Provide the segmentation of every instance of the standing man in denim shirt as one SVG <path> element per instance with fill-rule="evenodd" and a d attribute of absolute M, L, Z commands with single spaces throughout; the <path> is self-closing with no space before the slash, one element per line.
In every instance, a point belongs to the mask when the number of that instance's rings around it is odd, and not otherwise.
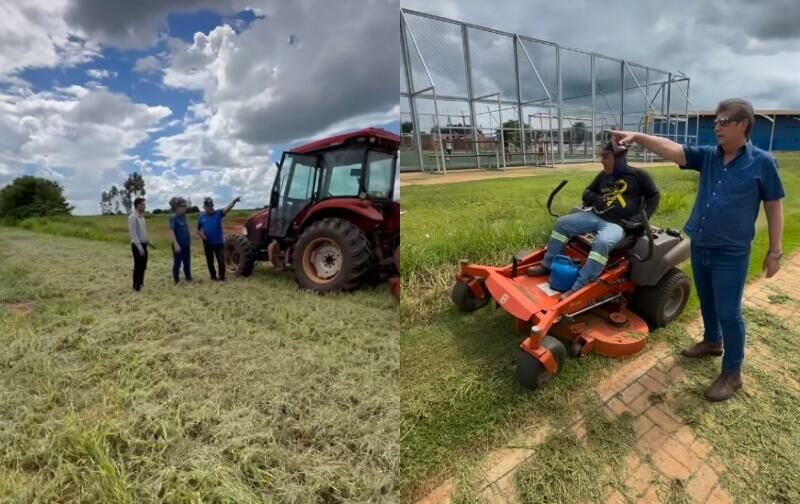
<path fill-rule="evenodd" d="M 180 268 L 182 264 L 185 278 L 188 283 L 192 281 L 190 262 L 191 258 L 191 238 L 186 219 L 186 215 L 187 203 L 185 199 L 178 197 L 174 202 L 174 214 L 170 217 L 169 226 L 172 233 L 173 261 L 173 269 L 172 271 L 174 283 L 179 284 L 179 278 Z"/>
<path fill-rule="evenodd" d="M 200 216 L 198 220 L 197 232 L 203 243 L 205 255 L 210 276 L 212 280 L 225 281 L 224 237 L 222 220 L 227 213 L 240 201 L 240 197 L 236 197 L 223 210 L 215 210 L 213 199 L 207 196 L 204 200 L 204 211 Z M 219 271 L 218 274 L 214 266 L 214 258 L 216 258 Z"/>
<path fill-rule="evenodd" d="M 691 239 L 691 260 L 704 323 L 704 339 L 683 351 L 683 355 L 693 358 L 723 355 L 722 372 L 705 393 L 710 402 L 730 399 L 741 386 L 740 370 L 744 357 L 745 331 L 741 309 L 742 295 L 748 269 L 751 248 L 759 206 L 763 202 L 768 224 L 769 249 L 761 266 L 769 279 L 779 271 L 782 254 L 783 210 L 781 200 L 784 194 L 776 160 L 768 153 L 752 145 L 749 140 L 754 122 L 754 113 L 751 103 L 741 99 L 727 99 L 718 104 L 714 124 L 719 146 L 683 146 L 667 139 L 634 132 L 612 131 L 615 140 L 624 143 L 636 143 L 668 160 L 675 162 L 683 169 L 700 171 L 698 192 L 692 213 L 684 229 Z"/>

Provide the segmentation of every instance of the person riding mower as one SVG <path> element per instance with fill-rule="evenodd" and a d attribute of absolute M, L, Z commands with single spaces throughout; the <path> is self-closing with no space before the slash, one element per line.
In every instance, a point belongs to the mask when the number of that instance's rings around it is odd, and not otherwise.
<path fill-rule="evenodd" d="M 627 148 L 610 141 L 601 149 L 601 161 L 603 169 L 583 192 L 584 211 L 568 214 L 557 219 L 547 245 L 547 251 L 542 263 L 528 269 L 528 275 L 535 277 L 549 274 L 555 257 L 561 254 L 568 241 L 578 234 L 593 233 L 595 237 L 589 256 L 573 285 L 561 295 L 562 300 L 596 279 L 608 262 L 609 253 L 625 236 L 625 228 L 641 222 L 641 202 L 644 201 L 644 209 L 648 219 L 653 215 L 660 201 L 660 194 L 650 175 L 646 171 L 627 165 Z"/>
<path fill-rule="evenodd" d="M 594 204 L 561 218 L 551 210 L 552 199 L 568 181 L 562 181 L 550 195 L 547 202 L 548 212 L 558 219 L 547 246 L 528 253 L 515 254 L 510 264 L 498 267 L 461 262 L 451 298 L 461 311 L 470 312 L 487 305 L 491 300 L 514 318 L 516 330 L 524 335 L 517 360 L 516 378 L 523 387 L 533 390 L 543 385 L 564 367 L 567 354 L 578 357 L 594 352 L 610 357 L 625 357 L 644 349 L 649 331 L 667 325 L 684 311 L 691 289 L 689 278 L 676 267 L 689 258 L 689 242 L 676 230 L 651 227 L 648 218 L 658 204 L 658 193 L 649 177 L 640 179 L 634 168 L 628 167 L 621 146 L 606 144 L 602 158 L 604 170 L 584 192 L 584 202 Z M 636 190 L 642 201 L 631 197 Z M 580 219 L 593 219 L 584 224 Z M 614 234 L 602 232 L 614 229 Z"/>

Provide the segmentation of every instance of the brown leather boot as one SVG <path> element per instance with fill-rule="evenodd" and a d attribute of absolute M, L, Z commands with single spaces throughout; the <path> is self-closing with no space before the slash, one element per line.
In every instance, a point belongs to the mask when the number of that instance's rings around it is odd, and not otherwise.
<path fill-rule="evenodd" d="M 550 273 L 550 269 L 541 264 L 529 267 L 526 272 L 528 276 L 534 277 L 546 275 Z"/>
<path fill-rule="evenodd" d="M 724 370 L 705 392 L 705 396 L 709 401 L 714 402 L 723 401 L 731 398 L 742 385 L 740 370 L 736 370 Z"/>
<path fill-rule="evenodd" d="M 683 356 L 691 358 L 700 358 L 712 356 L 721 356 L 723 353 L 723 347 L 722 343 L 710 343 L 703 341 L 701 341 L 682 351 Z"/>

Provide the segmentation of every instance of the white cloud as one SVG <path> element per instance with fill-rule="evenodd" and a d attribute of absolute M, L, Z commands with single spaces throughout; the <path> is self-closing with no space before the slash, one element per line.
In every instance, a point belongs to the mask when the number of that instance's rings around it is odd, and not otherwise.
<path fill-rule="evenodd" d="M 149 73 L 156 73 L 160 71 L 162 67 L 162 63 L 160 61 L 156 56 L 152 55 L 147 56 L 142 58 L 137 59 L 134 65 L 133 70 L 138 73 L 148 74 Z"/>
<path fill-rule="evenodd" d="M 104 69 L 90 69 L 85 73 L 94 79 L 100 80 L 110 78 L 114 78 L 117 76 L 117 72 Z"/>
<path fill-rule="evenodd" d="M 5 166 L 5 171 L 17 176 L 23 173 L 24 164 L 39 166 L 37 174 L 63 183 L 66 195 L 79 213 L 97 213 L 97 204 L 88 205 L 85 201 L 96 202 L 100 193 L 113 183 L 119 183 L 124 178 L 119 163 L 132 158 L 127 152 L 147 138 L 171 112 L 169 108 L 134 103 L 126 96 L 102 90 L 72 86 L 64 91 L 31 93 L 27 97 L 0 92 L 0 163 Z"/>
<path fill-rule="evenodd" d="M 0 69 L 0 75 L 9 74 L 21 68 L 67 66 L 89 61 L 99 56 L 99 47 L 96 43 L 85 40 L 80 30 L 71 29 L 64 20 L 66 0 L 47 0 L 34 3 L 26 2 L 3 2 L 0 6 Z"/>
<path fill-rule="evenodd" d="M 374 124 L 368 121 L 376 115 L 383 117 L 392 112 L 398 104 L 399 85 L 396 68 L 399 61 L 397 5 L 388 0 L 377 0 L 325 3 L 314 0 L 300 0 L 292 2 L 263 2 L 255 8 L 266 17 L 254 21 L 240 34 L 227 25 L 219 26 L 207 34 L 196 33 L 191 44 L 174 39 L 169 40 L 170 54 L 163 81 L 167 86 L 202 91 L 205 104 L 212 112 L 215 132 L 253 144 L 284 143 L 321 135 L 335 124 L 345 122 L 362 127 Z"/>

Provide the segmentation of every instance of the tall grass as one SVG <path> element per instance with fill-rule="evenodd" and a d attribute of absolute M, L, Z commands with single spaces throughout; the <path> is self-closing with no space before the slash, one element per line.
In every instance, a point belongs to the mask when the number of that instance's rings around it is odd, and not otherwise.
<path fill-rule="evenodd" d="M 170 253 L 152 253 L 143 291 L 137 295 L 130 290 L 130 249 L 120 244 L 40 235 L 5 227 L 0 252 L 0 424 L 0 502 L 152 502 L 287 503 L 397 501 L 399 452 L 398 342 L 399 322 L 396 304 L 386 287 L 324 297 L 297 288 L 291 275 L 259 267 L 249 279 L 231 279 L 224 284 L 209 281 L 201 264 L 195 263 L 195 284 L 172 285 Z M 14 308 L 22 303 L 31 309 L 27 315 Z"/>

